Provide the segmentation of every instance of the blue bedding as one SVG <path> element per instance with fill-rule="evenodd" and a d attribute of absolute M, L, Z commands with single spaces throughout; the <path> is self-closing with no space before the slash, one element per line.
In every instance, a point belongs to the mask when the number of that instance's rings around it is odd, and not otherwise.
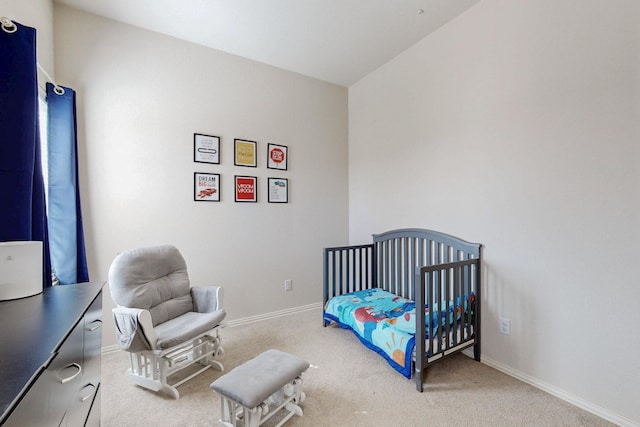
<path fill-rule="evenodd" d="M 324 318 L 338 323 L 341 327 L 351 329 L 364 345 L 382 355 L 391 366 L 407 378 L 411 378 L 412 372 L 412 357 L 415 345 L 415 302 L 390 293 L 378 288 L 374 288 L 340 295 L 332 298 L 328 301 L 324 310 Z M 439 314 L 437 304 L 433 307 L 435 315 L 431 328 L 426 328 L 427 339 L 430 331 L 433 335 L 437 331 L 438 323 L 452 322 L 455 315 L 459 318 L 461 311 L 459 300 L 455 311 L 452 304 L 447 304 L 448 308 Z M 428 316 L 430 309 L 425 305 L 425 314 Z"/>

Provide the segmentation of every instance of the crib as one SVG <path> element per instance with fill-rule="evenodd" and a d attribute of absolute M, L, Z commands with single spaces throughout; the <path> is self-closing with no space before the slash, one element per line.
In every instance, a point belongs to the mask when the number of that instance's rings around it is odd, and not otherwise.
<path fill-rule="evenodd" d="M 431 230 L 413 228 L 394 230 L 374 235 L 372 244 L 324 248 L 323 327 L 333 322 L 344 328 L 351 329 L 364 345 L 380 354 L 392 367 L 409 379 L 413 376 L 419 393 L 423 391 L 423 375 L 427 367 L 453 354 L 472 346 L 475 360 L 480 361 L 480 331 L 482 244 L 468 242 L 447 234 Z"/>

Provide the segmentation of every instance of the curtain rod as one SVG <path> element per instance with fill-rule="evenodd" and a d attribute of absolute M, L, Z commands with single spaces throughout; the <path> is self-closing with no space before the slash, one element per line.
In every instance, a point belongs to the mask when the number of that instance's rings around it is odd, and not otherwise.
<path fill-rule="evenodd" d="M 18 28 L 16 24 L 7 17 L 0 17 L 0 25 L 3 31 L 7 33 L 11 34 L 16 32 Z M 35 62 L 37 66 L 47 78 L 54 86 L 54 92 L 59 95 L 63 95 L 65 92 L 64 88 L 58 85 L 54 80 L 41 65 L 39 62 Z"/>
<path fill-rule="evenodd" d="M 58 85 L 51 77 L 41 65 L 37 62 L 38 67 L 49 80 L 53 83 L 54 87 L 53 91 L 57 94 L 62 96 L 65 92 L 64 88 Z"/>

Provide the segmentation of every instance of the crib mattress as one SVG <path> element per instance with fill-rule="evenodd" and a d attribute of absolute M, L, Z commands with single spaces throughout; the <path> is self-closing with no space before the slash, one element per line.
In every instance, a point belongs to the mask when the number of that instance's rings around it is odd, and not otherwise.
<path fill-rule="evenodd" d="M 364 345 L 382 355 L 391 366 L 406 377 L 411 379 L 411 359 L 415 343 L 415 320 L 413 324 L 413 332 L 408 324 L 412 310 L 415 317 L 415 303 L 378 288 L 365 290 L 336 296 L 328 301 L 325 308 L 324 317 L 328 320 L 334 321 L 344 328 L 351 329 Z M 400 327 L 394 326 L 398 323 Z"/>
<path fill-rule="evenodd" d="M 415 344 L 415 302 L 388 292 L 379 288 L 375 288 L 344 294 L 331 298 L 327 303 L 324 310 L 324 318 L 335 322 L 343 328 L 351 329 L 364 345 L 380 354 L 397 371 L 406 377 L 411 379 L 412 371 L 412 360 Z M 450 308 L 441 313 L 437 312 L 437 304 L 432 308 L 436 311 L 431 328 L 426 328 L 426 340 L 430 333 L 435 334 L 439 323 L 453 320 L 454 312 L 459 316 L 460 306 L 453 310 L 454 304 L 447 304 Z M 428 315 L 430 310 L 427 305 L 424 312 Z M 448 317 L 445 312 L 450 312 Z"/>

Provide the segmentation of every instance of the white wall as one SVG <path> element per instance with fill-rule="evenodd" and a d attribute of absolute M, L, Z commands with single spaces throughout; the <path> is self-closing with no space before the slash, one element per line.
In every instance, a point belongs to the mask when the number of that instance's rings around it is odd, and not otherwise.
<path fill-rule="evenodd" d="M 192 285 L 218 284 L 224 287 L 229 321 L 321 302 L 322 286 L 322 247 L 344 243 L 348 240 L 347 161 L 347 93 L 346 89 L 186 42 L 55 5 L 56 70 L 61 81 L 77 90 L 78 102 L 81 188 L 90 275 L 92 280 L 107 280 L 109 265 L 118 252 L 133 247 L 169 243 L 179 248 L 187 261 Z M 222 202 L 193 202 L 193 175 L 196 171 L 222 174 Z M 193 162 L 193 133 L 222 136 L 220 166 Z M 258 168 L 234 167 L 233 145 L 234 137 L 258 141 Z M 258 176 L 258 203 L 234 203 L 233 178 L 235 174 Z M 266 190 L 267 177 L 289 178 L 289 204 L 267 204 Z M 266 150 L 268 142 L 289 146 L 289 171 L 266 169 Z M 116 344 L 112 324 L 106 321 L 103 346 Z M 105 286 L 105 316 L 108 320 L 113 303 Z M 284 293 L 283 280 L 293 279 L 293 291 Z"/>
<path fill-rule="evenodd" d="M 400 227 L 425 227 L 445 232 L 485 244 L 485 272 L 482 355 L 485 361 L 617 422 L 640 424 L 640 354 L 638 295 L 640 223 L 640 3 L 636 0 L 485 0 L 349 88 L 349 237 L 353 244 L 370 241 L 370 234 Z M 511 318 L 511 336 L 498 333 L 498 317 Z"/>

